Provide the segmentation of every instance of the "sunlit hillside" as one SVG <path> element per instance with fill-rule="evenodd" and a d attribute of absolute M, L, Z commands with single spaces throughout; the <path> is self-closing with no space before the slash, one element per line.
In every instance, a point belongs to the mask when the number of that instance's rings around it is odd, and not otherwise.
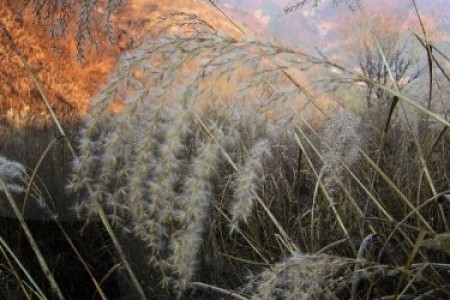
<path fill-rule="evenodd" d="M 18 2 L 11 2 L 0 7 L 0 15 L 13 41 L 21 52 L 37 78 L 43 85 L 44 90 L 58 115 L 64 118 L 78 118 L 85 114 L 90 100 L 97 92 L 115 66 L 122 52 L 131 50 L 139 44 L 143 37 L 154 38 L 161 34 L 180 29 L 180 27 L 171 28 L 170 24 L 175 18 L 180 22 L 187 22 L 184 30 L 191 30 L 188 17 L 197 16 L 219 31 L 238 38 L 240 34 L 219 12 L 203 1 L 163 1 L 143 0 L 129 1 L 113 18 L 113 27 L 112 42 L 108 41 L 104 29 L 94 27 L 97 45 L 86 43 L 86 59 L 81 62 L 77 60 L 77 47 L 72 30 L 65 38 L 51 38 L 45 19 L 43 24 L 37 23 L 28 6 L 22 20 L 17 16 Z M 0 33 L 0 62 L 1 66 L 0 83 L 0 120 L 13 120 L 18 123 L 23 123 L 30 117 L 36 124 L 49 121 L 49 116 L 39 92 L 29 77 L 3 28 Z M 98 19 L 105 18 L 100 9 L 94 16 Z M 69 30 L 74 28 L 74 20 L 69 25 Z"/>

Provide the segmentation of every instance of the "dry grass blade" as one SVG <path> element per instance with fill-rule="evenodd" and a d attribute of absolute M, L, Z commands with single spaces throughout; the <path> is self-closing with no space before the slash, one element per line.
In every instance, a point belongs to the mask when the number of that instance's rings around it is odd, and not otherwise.
<path fill-rule="evenodd" d="M 415 243 L 414 247 L 412 250 L 404 266 L 405 269 L 409 269 L 415 257 L 419 251 L 420 247 L 425 236 L 425 231 L 421 231 Z M 396 294 L 399 294 L 402 285 L 405 278 L 406 277 L 403 273 L 399 280 L 396 291 Z M 406 291 L 407 287 L 405 287 L 403 291 L 400 293 L 402 294 Z"/>
<path fill-rule="evenodd" d="M 28 271 L 27 271 L 3 238 L 0 236 L 0 242 L 2 245 L 0 248 L 0 250 L 5 258 L 10 269 L 17 281 L 28 300 L 31 299 L 31 296 L 26 288 L 19 275 L 15 269 L 12 263 L 8 257 L 4 249 L 5 249 L 22 271 L 23 272 L 34 289 L 32 292 L 40 299 L 47 299 L 42 291 L 31 276 Z"/>
<path fill-rule="evenodd" d="M 56 221 L 56 223 L 60 230 L 63 234 L 72 249 L 85 269 L 94 285 L 96 289 L 95 288 L 96 293 L 98 293 L 103 300 L 107 300 L 108 298 L 101 287 L 101 285 L 96 279 L 93 273 L 92 272 L 90 267 L 82 256 L 78 249 L 77 249 L 72 240 L 65 230 L 60 222 Z"/>
<path fill-rule="evenodd" d="M 444 59 L 450 62 L 450 58 L 448 57 L 429 41 L 428 41 L 423 37 L 419 36 L 417 32 L 412 31 L 414 32 L 412 32 L 415 37 L 426 50 L 428 47 L 433 50 L 437 51 Z M 433 53 L 432 51 L 431 53 L 431 57 L 433 62 L 439 69 L 448 81 L 450 81 L 450 76 L 446 71 L 442 65 L 437 59 Z"/>
<path fill-rule="evenodd" d="M 16 216 L 20 223 L 35 254 L 44 273 L 57 297 L 60 299 L 65 299 L 58 285 L 43 256 L 26 223 L 21 213 L 7 187 L 4 181 L 0 177 L 0 185 Z"/>
<path fill-rule="evenodd" d="M 422 30 L 422 32 L 425 38 L 424 40 L 425 40 L 424 46 L 426 51 L 427 57 L 428 69 L 429 71 L 428 76 L 429 74 L 428 92 L 427 109 L 430 110 L 431 108 L 431 104 L 433 96 L 433 60 L 432 49 L 428 41 L 427 33 L 420 13 L 415 0 L 413 0 L 413 5 Z M 427 118 L 426 124 L 428 125 L 428 120 Z"/>
<path fill-rule="evenodd" d="M 203 289 L 209 291 L 213 291 L 222 295 L 223 295 L 228 298 L 232 298 L 242 300 L 247 300 L 249 299 L 245 297 L 240 295 L 233 291 L 230 291 L 225 289 L 210 285 L 200 282 L 189 282 L 188 286 L 193 289 Z"/>
<path fill-rule="evenodd" d="M 215 0 L 209 0 L 209 4 L 210 3 L 228 19 L 245 37 L 247 35 L 246 31 L 240 26 L 223 10 L 220 7 L 216 2 Z"/>
<path fill-rule="evenodd" d="M 364 82 L 368 82 L 392 95 L 398 97 L 398 99 L 410 105 L 416 109 L 420 112 L 434 119 L 440 123 L 447 127 L 450 127 L 450 123 L 444 118 L 438 114 L 433 112 L 422 106 L 422 105 L 411 99 L 405 95 L 395 91 L 392 89 L 386 86 L 380 84 L 364 76 L 359 75 L 356 79 L 358 81 Z"/>
<path fill-rule="evenodd" d="M 378 149 L 378 156 L 376 161 L 377 165 L 379 165 L 383 151 L 384 146 L 387 134 L 388 134 L 389 128 L 394 111 L 398 103 L 398 97 L 394 96 L 391 104 L 387 118 L 384 127 L 380 141 Z"/>
<path fill-rule="evenodd" d="M 418 212 L 417 213 L 416 209 L 409 199 L 405 196 L 390 178 L 379 168 L 376 164 L 362 149 L 358 149 L 358 150 L 364 158 L 381 177 L 392 189 L 399 197 L 404 203 L 404 204 L 412 210 L 420 219 L 426 227 L 430 232 L 435 233 L 428 221 Z"/>
<path fill-rule="evenodd" d="M 53 139 L 47 146 L 46 148 L 40 157 L 38 162 L 33 170 L 33 171 L 28 182 L 28 183 L 25 196 L 23 202 L 22 212 L 23 212 L 28 199 L 29 199 L 32 187 L 36 178 L 39 169 L 42 165 L 45 159 L 55 143 L 57 142 L 57 139 Z"/>

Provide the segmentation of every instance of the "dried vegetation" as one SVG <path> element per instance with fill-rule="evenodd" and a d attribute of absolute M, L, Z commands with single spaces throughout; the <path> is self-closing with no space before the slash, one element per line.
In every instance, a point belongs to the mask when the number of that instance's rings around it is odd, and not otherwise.
<path fill-rule="evenodd" d="M 141 40 L 122 56 L 111 76 L 95 98 L 74 138 L 75 152 L 65 132 L 58 129 L 67 145 L 60 144 L 62 156 L 54 156 L 54 165 L 65 166 L 72 155 L 72 175 L 61 174 L 60 188 L 69 178 L 68 191 L 40 196 L 39 201 L 69 199 L 57 209 L 68 208 L 87 224 L 84 231 L 100 232 L 101 240 L 90 235 L 85 250 L 76 245 L 71 249 L 81 261 L 94 261 L 95 251 L 107 249 L 107 271 L 82 264 L 94 294 L 107 300 L 121 293 L 133 298 L 197 298 L 226 297 L 244 299 L 294 299 L 445 298 L 450 292 L 448 244 L 450 203 L 449 140 L 445 133 L 450 125 L 445 107 L 438 111 L 422 105 L 418 95 L 433 100 L 440 98 L 440 90 L 428 90 L 421 95 L 401 94 L 388 84 L 377 86 L 392 97 L 389 102 L 360 115 L 319 100 L 310 90 L 333 84 L 350 85 L 375 83 L 361 73 L 319 57 L 245 37 L 234 28 L 229 36 L 215 29 L 217 25 L 194 14 L 195 6 L 191 12 L 167 14 L 160 21 L 161 29 L 153 39 Z M 47 274 L 47 280 L 33 281 L 39 272 L 48 270 L 42 262 L 28 263 L 29 277 L 1 246 L 3 256 L 10 269 L 4 268 L 12 297 L 14 288 L 26 296 L 63 298 L 70 290 L 56 274 Z M 24 178 L 24 166 L 0 158 L 0 184 L 8 201 L 13 201 L 11 193 L 18 189 L 12 177 Z M 311 85 L 295 75 L 307 70 L 313 74 L 339 69 L 341 77 Z M 435 66 L 449 57 L 441 54 L 429 67 L 432 72 L 441 73 L 431 85 L 448 84 L 445 70 Z M 63 229 L 55 207 L 42 203 Z M 165 12 L 158 7 L 148 6 L 149 12 Z M 423 52 L 434 46 L 425 39 Z M 4 147 L 1 153 L 11 156 L 12 149 Z M 75 233 L 77 243 L 82 246 L 84 238 Z M 413 115 L 406 113 L 406 107 L 416 111 Z M 51 140 L 40 143 L 52 145 L 57 143 Z M 45 176 L 43 188 L 50 181 Z M 54 259 L 48 252 L 46 259 Z"/>

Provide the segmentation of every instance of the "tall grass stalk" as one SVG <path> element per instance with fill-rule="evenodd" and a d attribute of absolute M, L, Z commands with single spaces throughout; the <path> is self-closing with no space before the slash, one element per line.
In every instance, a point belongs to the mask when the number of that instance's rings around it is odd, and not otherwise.
<path fill-rule="evenodd" d="M 26 223 L 24 218 L 16 204 L 14 199 L 9 191 L 7 186 L 3 179 L 0 178 L 0 186 L 2 189 L 17 218 L 19 221 L 35 254 L 44 273 L 57 297 L 60 299 L 65 299 L 55 279 L 46 262 L 46 261 L 41 252 Z"/>
<path fill-rule="evenodd" d="M 1 249 L 3 255 L 6 256 L 6 252 L 3 250 L 6 250 L 9 255 L 13 258 L 14 262 L 18 265 L 20 269 L 24 274 L 27 278 L 30 284 L 33 286 L 34 290 L 31 291 L 40 299 L 47 299 L 47 298 L 39 286 L 20 261 L 6 242 L 2 237 L 0 237 Z M 11 264 L 9 264 L 12 272 L 14 272 L 17 280 L 28 299 L 32 299 L 31 298 L 28 294 L 28 292 L 25 288 L 22 282 L 22 280 L 15 270 L 14 266 Z"/>

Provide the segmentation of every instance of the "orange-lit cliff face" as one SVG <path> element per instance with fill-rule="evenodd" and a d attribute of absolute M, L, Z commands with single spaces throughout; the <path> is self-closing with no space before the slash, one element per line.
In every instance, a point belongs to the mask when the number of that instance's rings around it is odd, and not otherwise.
<path fill-rule="evenodd" d="M 108 44 L 101 40 L 101 51 L 95 51 L 93 47 L 89 47 L 86 61 L 82 63 L 76 61 L 76 43 L 69 37 L 63 40 L 54 40 L 49 37 L 46 26 L 37 24 L 30 13 L 26 12 L 22 21 L 16 18 L 14 10 L 7 6 L 0 6 L 0 16 L 12 38 L 22 52 L 40 82 L 56 112 L 60 117 L 75 118 L 86 111 L 88 101 L 95 93 L 99 85 L 104 82 L 115 63 L 119 52 L 116 46 Z M 17 121 L 31 118 L 37 122 L 48 119 L 47 110 L 41 100 L 41 96 L 29 77 L 22 64 L 19 57 L 15 52 L 4 30 L 0 30 L 0 84 L 1 88 L 0 97 L 0 118 L 13 119 Z"/>
<path fill-rule="evenodd" d="M 23 19 L 19 19 L 16 14 L 18 6 L 16 2 L 10 1 L 0 7 L 0 16 L 11 36 L 22 52 L 44 89 L 57 114 L 62 118 L 78 118 L 86 113 L 90 100 L 105 82 L 117 63 L 120 53 L 136 47 L 144 36 L 155 38 L 161 30 L 172 30 L 164 18 L 182 13 L 195 14 L 219 31 L 235 37 L 239 37 L 239 32 L 216 10 L 207 3 L 199 0 L 168 1 L 144 0 L 136 0 L 127 2 L 113 17 L 113 43 L 109 42 L 105 32 L 101 26 L 105 17 L 102 9 L 96 9 L 92 16 L 97 22 L 93 29 L 98 45 L 86 44 L 86 59 L 82 62 L 77 61 L 77 45 L 75 40 L 76 20 L 72 20 L 68 25 L 69 33 L 66 38 L 52 39 L 49 35 L 49 23 L 38 23 L 29 6 L 25 11 Z M 0 122 L 13 121 L 20 124 L 27 119 L 37 123 L 48 121 L 49 117 L 40 95 L 25 70 L 19 58 L 13 49 L 4 30 L 0 30 Z"/>

